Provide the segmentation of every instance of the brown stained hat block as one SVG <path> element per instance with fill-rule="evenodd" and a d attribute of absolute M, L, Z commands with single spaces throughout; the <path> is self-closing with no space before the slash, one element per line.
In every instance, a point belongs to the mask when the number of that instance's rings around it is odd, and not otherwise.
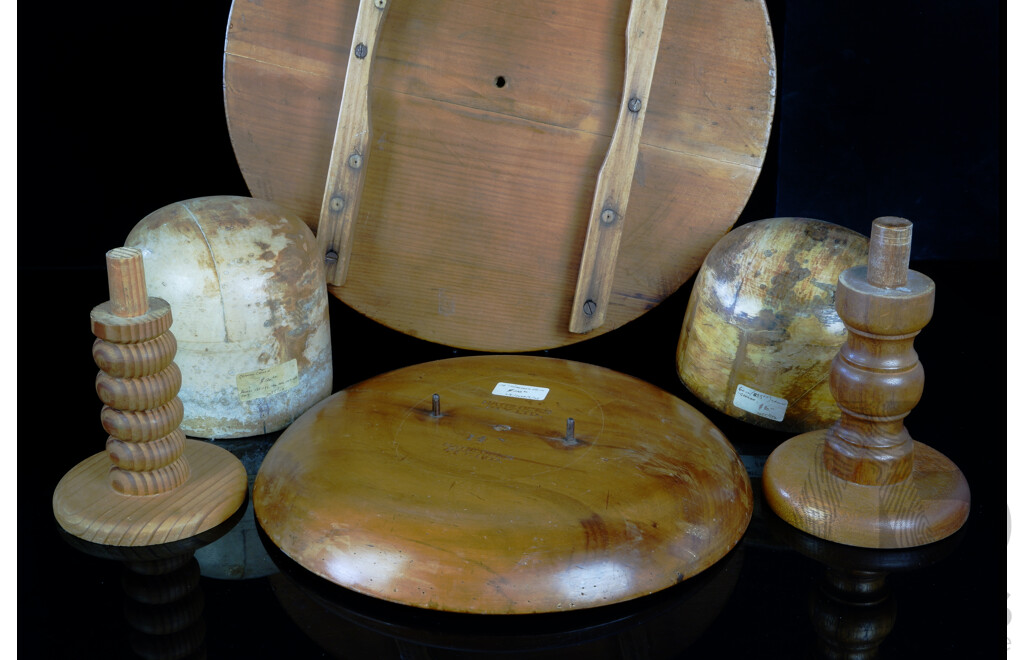
<path fill-rule="evenodd" d="M 774 107 L 776 55 L 763 1 L 707 0 L 668 3 L 648 98 L 641 100 L 645 115 L 604 324 L 585 335 L 569 332 L 570 315 L 599 172 L 609 150 L 623 93 L 629 1 L 613 0 L 496 3 L 489 0 L 448 0 L 433 2 L 393 2 L 380 28 L 368 99 L 372 125 L 345 284 L 329 290 L 343 302 L 388 327 L 435 342 L 468 349 L 513 352 L 561 346 L 617 328 L 658 304 L 687 280 L 745 206 L 763 163 Z M 236 157 L 253 196 L 278 203 L 316 228 L 324 195 L 357 10 L 357 0 L 318 0 L 301 4 L 280 0 L 234 4 L 227 33 L 224 74 L 227 121 Z"/>
<path fill-rule="evenodd" d="M 773 218 L 748 223 L 729 232 L 709 252 L 695 280 L 683 322 L 676 354 L 677 373 L 686 387 L 708 405 L 739 420 L 774 430 L 802 432 L 828 427 L 839 418 L 840 411 L 829 389 L 830 364 L 848 335 L 835 306 L 836 281 L 845 269 L 868 263 L 868 238 L 857 232 L 825 221 L 805 218 Z"/>
<path fill-rule="evenodd" d="M 393 602 L 439 610 L 494 614 L 562 611 L 604 605 L 649 594 L 696 575 L 720 559 L 738 542 L 752 515 L 752 492 L 745 469 L 724 436 L 701 414 L 672 395 L 636 379 L 596 366 L 548 358 L 516 356 L 475 356 L 428 363 L 381 375 L 337 393 L 306 413 L 283 434 L 265 458 L 254 486 L 254 509 L 262 528 L 284 553 L 315 574 L 344 587 Z M 438 395 L 436 416 L 432 394 Z"/>

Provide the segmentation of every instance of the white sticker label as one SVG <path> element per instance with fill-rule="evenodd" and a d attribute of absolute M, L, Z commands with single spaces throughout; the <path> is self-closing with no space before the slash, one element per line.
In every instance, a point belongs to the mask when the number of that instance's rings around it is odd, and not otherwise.
<path fill-rule="evenodd" d="M 776 421 L 782 421 L 788 404 L 787 400 L 769 395 L 740 384 L 737 388 L 733 401 L 734 406 L 747 412 Z"/>
<path fill-rule="evenodd" d="M 268 397 L 295 387 L 299 384 L 299 378 L 296 358 L 276 366 L 236 375 L 236 384 L 240 401 L 248 401 Z"/>
<path fill-rule="evenodd" d="M 549 388 L 530 386 L 499 382 L 492 391 L 493 395 L 503 396 L 521 399 L 540 401 L 544 400 L 549 391 Z"/>

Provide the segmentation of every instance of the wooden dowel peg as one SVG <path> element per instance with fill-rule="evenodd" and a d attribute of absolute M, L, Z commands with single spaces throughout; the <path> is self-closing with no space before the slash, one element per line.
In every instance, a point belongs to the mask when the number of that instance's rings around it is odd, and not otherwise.
<path fill-rule="evenodd" d="M 149 310 L 148 299 L 144 273 L 142 252 L 138 248 L 120 247 L 106 252 L 106 262 L 111 311 L 117 316 L 124 318 L 142 316 Z"/>
<path fill-rule="evenodd" d="M 912 232 L 912 223 L 906 219 L 893 217 L 885 217 L 874 220 L 870 237 L 869 256 L 867 271 L 867 280 L 871 285 L 883 288 L 894 288 L 906 285 L 909 267 Z"/>

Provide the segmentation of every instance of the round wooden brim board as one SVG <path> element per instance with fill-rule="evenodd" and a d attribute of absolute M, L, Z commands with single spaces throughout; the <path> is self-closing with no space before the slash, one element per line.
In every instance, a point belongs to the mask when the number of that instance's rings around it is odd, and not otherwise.
<path fill-rule="evenodd" d="M 337 393 L 303 415 L 276 442 L 262 464 L 253 490 L 254 512 L 267 535 L 285 554 L 313 573 L 343 587 L 392 602 L 445 611 L 492 614 L 556 612 L 611 604 L 656 592 L 698 574 L 724 556 L 741 538 L 752 513 L 752 490 L 745 469 L 728 441 L 704 416 L 678 398 L 644 382 L 601 367 L 557 359 L 527 356 L 473 356 L 436 361 L 384 374 Z M 566 439 L 567 418 L 574 419 L 573 440 Z M 434 415 L 433 394 L 439 397 L 439 414 Z"/>
<path fill-rule="evenodd" d="M 349 306 L 391 328 L 437 343 L 473 350 L 513 352 L 553 348 L 612 330 L 651 309 L 686 281 L 744 208 L 764 160 L 774 106 L 776 56 L 764 0 L 698 0 L 668 3 L 605 322 L 588 334 L 569 333 L 569 320 L 596 181 L 611 140 L 622 95 L 629 2 L 622 0 L 496 3 L 489 0 L 393 1 L 381 30 L 370 84 L 372 138 L 346 282 L 330 291 Z M 357 0 L 235 2 L 227 31 L 224 73 L 227 120 L 235 153 L 252 196 L 279 203 L 317 228 L 358 4 Z"/>

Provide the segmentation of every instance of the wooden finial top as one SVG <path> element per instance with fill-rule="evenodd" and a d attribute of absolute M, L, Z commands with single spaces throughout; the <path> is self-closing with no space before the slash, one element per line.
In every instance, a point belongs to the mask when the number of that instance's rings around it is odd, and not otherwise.
<path fill-rule="evenodd" d="M 142 252 L 139 248 L 119 247 L 106 252 L 108 283 L 110 299 L 94 308 L 90 315 L 93 334 L 98 338 L 114 343 L 134 343 L 151 340 L 167 331 L 173 323 L 169 303 L 160 298 L 149 298 L 146 285 Z"/>
<path fill-rule="evenodd" d="M 907 282 L 912 234 L 912 223 L 908 220 L 896 217 L 882 217 L 874 220 L 870 237 L 867 276 L 871 285 L 883 288 L 895 288 L 905 286 Z"/>
<path fill-rule="evenodd" d="M 135 317 L 145 315 L 149 308 L 142 253 L 140 249 L 129 247 L 119 247 L 106 252 L 106 259 L 111 311 L 118 317 Z"/>

